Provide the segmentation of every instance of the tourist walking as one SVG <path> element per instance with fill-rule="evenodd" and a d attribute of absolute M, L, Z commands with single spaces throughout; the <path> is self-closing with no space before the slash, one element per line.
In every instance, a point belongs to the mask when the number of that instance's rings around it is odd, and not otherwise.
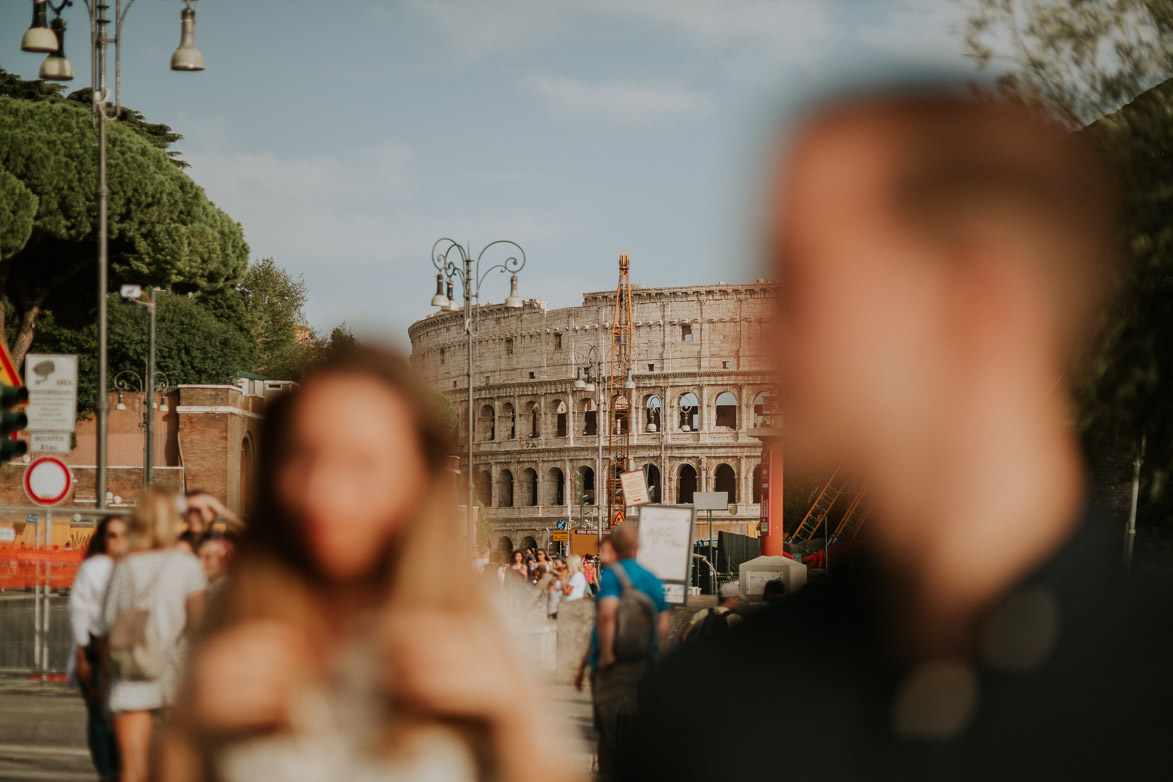
<path fill-rule="evenodd" d="M 125 554 L 127 546 L 127 526 L 124 518 L 107 516 L 98 521 L 70 590 L 68 607 L 74 650 L 68 661 L 68 675 L 71 682 L 80 689 L 87 709 L 87 741 L 93 762 L 101 780 L 116 780 L 118 776 L 117 749 L 105 696 L 106 681 L 102 676 L 97 639 L 100 635 L 102 611 L 111 576 L 116 562 Z"/>
<path fill-rule="evenodd" d="M 187 649 L 185 633 L 197 628 L 202 617 L 206 578 L 198 560 L 187 551 L 175 548 L 180 528 L 175 494 L 148 488 L 140 497 L 128 523 L 128 553 L 114 566 L 100 623 L 102 670 L 110 684 L 108 699 L 121 765 L 121 782 L 146 782 L 150 777 L 150 760 L 154 722 L 163 709 L 174 703 Z"/>

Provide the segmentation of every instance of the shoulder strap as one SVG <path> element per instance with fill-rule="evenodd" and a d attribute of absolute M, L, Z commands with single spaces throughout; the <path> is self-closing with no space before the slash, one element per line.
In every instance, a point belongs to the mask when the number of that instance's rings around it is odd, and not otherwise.
<path fill-rule="evenodd" d="M 621 562 L 616 562 L 614 568 L 616 575 L 620 582 L 623 589 L 628 590 L 634 588 L 634 584 L 625 570 Z"/>

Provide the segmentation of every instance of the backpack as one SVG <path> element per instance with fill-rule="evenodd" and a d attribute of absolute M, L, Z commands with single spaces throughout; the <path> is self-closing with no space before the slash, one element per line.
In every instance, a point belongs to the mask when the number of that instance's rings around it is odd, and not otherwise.
<path fill-rule="evenodd" d="M 140 593 L 135 584 L 133 574 L 127 563 L 131 586 L 131 603 L 118 611 L 109 634 L 108 653 L 113 667 L 119 678 L 128 681 L 146 681 L 157 680 L 165 673 L 169 661 L 167 650 L 162 643 L 149 609 L 138 607 Z M 165 562 L 157 567 L 146 594 L 152 594 L 160 576 L 167 566 Z"/>
<path fill-rule="evenodd" d="M 617 616 L 614 643 L 615 658 L 620 661 L 642 661 L 651 657 L 655 639 L 655 628 L 656 608 L 653 599 L 642 591 L 636 588 L 621 563 L 617 563 L 614 569 L 622 587 Z"/>
<path fill-rule="evenodd" d="M 720 612 L 710 608 L 695 630 L 689 633 L 687 641 L 690 645 L 706 639 L 713 639 L 723 635 L 729 630 L 729 619 L 732 614 L 730 611 Z"/>

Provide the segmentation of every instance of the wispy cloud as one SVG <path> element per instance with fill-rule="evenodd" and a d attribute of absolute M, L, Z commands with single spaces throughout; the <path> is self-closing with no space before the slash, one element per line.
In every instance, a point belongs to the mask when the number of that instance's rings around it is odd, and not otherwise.
<path fill-rule="evenodd" d="M 548 75 L 539 75 L 529 78 L 530 87 L 544 99 L 553 115 L 560 119 L 582 119 L 637 126 L 659 121 L 699 116 L 708 112 L 712 103 L 705 95 L 677 86 L 653 86 L 622 82 L 592 84 L 568 78 Z"/>
<path fill-rule="evenodd" d="M 880 51 L 904 61 L 949 68 L 959 68 L 970 64 L 965 56 L 961 35 L 955 30 L 964 20 L 968 10 L 964 4 L 937 0 L 901 0 L 894 4 L 882 24 L 863 28 L 858 31 L 858 38 Z"/>
<path fill-rule="evenodd" d="M 826 41 L 835 34 L 823 3 L 800 0 L 560 0 L 497 0 L 489 4 L 479 0 L 409 0 L 409 5 L 449 39 L 453 50 L 472 58 L 530 51 L 574 35 L 577 39 L 591 34 L 591 23 L 602 22 L 601 29 L 615 29 L 616 23 L 629 32 L 659 35 L 680 46 L 703 50 L 716 66 L 745 78 L 776 78 L 782 66 L 810 67 L 825 53 Z"/>

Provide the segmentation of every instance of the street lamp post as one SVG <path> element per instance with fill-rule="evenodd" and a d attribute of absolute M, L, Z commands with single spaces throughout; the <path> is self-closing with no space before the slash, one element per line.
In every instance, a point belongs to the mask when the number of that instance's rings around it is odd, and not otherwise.
<path fill-rule="evenodd" d="M 98 130 L 97 233 L 97 286 L 98 396 L 96 407 L 97 464 L 95 486 L 98 509 L 106 508 L 108 452 L 107 447 L 109 402 L 107 398 L 108 380 L 107 353 L 108 233 L 107 129 L 109 96 L 107 88 L 107 46 L 113 44 L 115 52 L 115 120 L 120 116 L 120 61 L 122 24 L 135 0 L 115 0 L 113 20 L 106 17 L 110 6 L 108 0 L 83 0 L 88 11 L 91 36 L 91 79 L 93 108 Z M 22 38 L 21 50 L 48 54 L 40 69 L 40 79 L 68 81 L 73 79 L 73 69 L 64 52 L 65 21 L 61 17 L 62 10 L 73 5 L 73 0 L 54 3 L 50 0 L 33 0 L 33 21 Z M 181 13 L 181 43 L 171 58 L 170 69 L 180 71 L 199 71 L 205 68 L 204 58 L 194 44 L 195 12 L 193 5 L 197 0 L 184 0 L 185 6 Z M 51 24 L 46 24 L 46 9 L 53 10 L 54 18 Z M 108 37 L 107 27 L 112 20 L 115 26 L 115 36 Z"/>
<path fill-rule="evenodd" d="M 154 379 L 153 383 L 146 382 L 142 376 L 131 370 L 124 370 L 116 374 L 113 380 L 113 385 L 118 394 L 117 410 L 126 410 L 122 395 L 129 393 L 139 395 L 143 405 L 143 418 L 139 424 L 144 430 L 144 485 L 150 485 L 153 478 L 154 438 L 154 412 L 157 405 L 160 412 L 168 412 L 166 394 L 173 389 L 165 373 L 153 370 L 153 361 L 148 358 L 148 371 L 145 377 Z M 154 402 L 156 393 L 159 395 L 160 403 Z"/>
<path fill-rule="evenodd" d="M 486 245 L 474 259 L 470 247 L 466 247 L 449 238 L 441 238 L 434 243 L 431 254 L 433 264 L 437 270 L 437 291 L 430 303 L 444 311 L 457 311 L 453 293 L 453 279 L 460 279 L 462 286 L 464 325 L 467 342 L 467 381 L 468 403 L 467 449 L 468 455 L 466 479 L 468 540 L 470 548 L 475 544 L 474 432 L 475 428 L 474 403 L 474 337 L 479 335 L 480 297 L 481 286 L 489 273 L 495 270 L 510 274 L 510 293 L 503 304 L 509 309 L 522 309 L 523 301 L 518 295 L 518 274 L 526 264 L 525 252 L 517 243 L 507 240 L 497 240 Z M 504 260 L 481 270 L 482 260 L 491 249 L 495 251 L 504 250 L 507 254 Z"/>
<path fill-rule="evenodd" d="M 156 300 L 150 295 L 145 296 L 140 285 L 123 285 L 120 292 L 123 299 L 147 308 L 149 314 L 148 347 L 146 378 L 156 378 L 156 332 Z M 145 432 L 146 442 L 144 456 L 144 484 L 150 486 L 153 476 L 153 450 L 154 446 L 153 433 L 153 413 L 148 410 L 146 420 Z M 148 391 L 148 396 L 153 399 L 153 394 Z"/>
<path fill-rule="evenodd" d="M 602 536 L 602 515 L 599 500 L 599 488 L 603 473 L 602 441 L 603 443 L 602 428 L 606 422 L 603 409 L 602 384 L 602 363 L 594 345 L 589 345 L 584 363 L 578 369 L 573 386 L 576 390 L 594 392 L 596 396 L 596 420 L 595 433 L 597 440 L 597 458 L 595 474 L 595 502 L 597 510 L 597 534 L 598 544 L 601 548 Z"/>

